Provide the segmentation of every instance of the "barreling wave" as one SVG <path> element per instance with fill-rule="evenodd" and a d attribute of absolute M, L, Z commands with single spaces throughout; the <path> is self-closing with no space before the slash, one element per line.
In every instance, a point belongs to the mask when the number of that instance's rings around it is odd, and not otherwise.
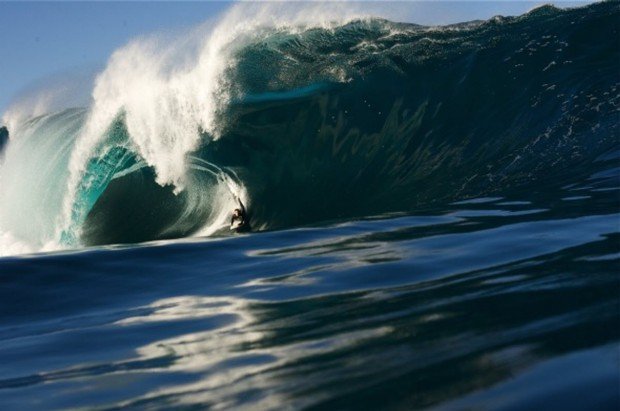
<path fill-rule="evenodd" d="M 618 34 L 619 2 L 605 2 L 577 9 L 562 10 L 547 6 L 518 17 L 432 28 L 351 14 L 337 23 L 306 11 L 305 19 L 272 20 L 269 12 L 246 18 L 242 8 L 234 9 L 207 35 L 202 27 L 163 47 L 161 38 L 140 39 L 117 51 L 95 82 L 92 105 L 85 109 L 70 109 L 13 122 L 11 110 L 4 117 L 12 135 L 0 167 L 0 231 L 4 253 L 226 233 L 226 222 L 239 197 L 250 208 L 252 226 L 259 231 L 399 211 L 412 211 L 439 203 L 522 188 L 532 189 L 580 182 L 617 160 L 618 136 L 620 38 Z"/>

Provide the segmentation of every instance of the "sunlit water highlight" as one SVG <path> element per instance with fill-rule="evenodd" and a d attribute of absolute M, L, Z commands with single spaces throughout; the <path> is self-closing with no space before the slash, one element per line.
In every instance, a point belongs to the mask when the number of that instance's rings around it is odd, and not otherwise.
<path fill-rule="evenodd" d="M 618 272 L 618 190 L 604 190 L 599 185 L 578 191 L 589 198 L 555 202 L 562 192 L 526 199 L 487 198 L 414 215 L 353 221 L 338 225 L 265 233 L 225 239 L 158 243 L 135 247 L 92 249 L 74 253 L 0 260 L 2 310 L 0 399 L 6 409 L 102 408 L 166 409 L 170 408 L 281 409 L 285 408 L 358 409 L 476 408 L 495 409 L 614 409 L 618 404 L 619 279 Z"/>

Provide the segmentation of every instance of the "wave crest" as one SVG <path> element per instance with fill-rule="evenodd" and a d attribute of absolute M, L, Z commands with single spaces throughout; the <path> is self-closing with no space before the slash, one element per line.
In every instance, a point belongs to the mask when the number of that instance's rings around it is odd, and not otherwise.
<path fill-rule="evenodd" d="M 409 211 L 432 204 L 526 186 L 549 184 L 589 177 L 602 167 L 595 159 L 617 148 L 617 131 L 619 43 L 607 33 L 620 15 L 618 3 L 603 3 L 575 10 L 539 9 L 524 16 L 436 28 L 391 22 L 352 11 L 335 23 L 322 4 L 316 14 L 302 8 L 288 15 L 273 13 L 273 6 L 234 7 L 217 25 L 200 27 L 173 40 L 154 37 L 139 39 L 115 52 L 94 85 L 92 107 L 21 120 L 16 139 L 8 145 L 0 173 L 0 233 L 38 248 L 139 241 L 226 232 L 225 224 L 238 196 L 251 207 L 253 226 L 261 230 L 396 211 Z M 28 204 L 29 218 L 24 217 L 23 205 Z"/>

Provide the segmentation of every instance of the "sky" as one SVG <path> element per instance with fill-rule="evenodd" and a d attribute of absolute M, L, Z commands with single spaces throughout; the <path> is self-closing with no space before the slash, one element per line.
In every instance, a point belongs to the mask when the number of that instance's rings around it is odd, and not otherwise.
<path fill-rule="evenodd" d="M 107 60 L 114 51 L 135 37 L 157 32 L 177 32 L 190 28 L 224 13 L 233 3 L 224 1 L 194 2 L 8 2 L 0 0 L 0 115 L 21 95 L 33 90 L 58 77 L 72 75 L 77 81 L 91 77 L 104 68 Z M 486 19 L 496 15 L 519 15 L 549 1 L 436 1 L 381 3 L 381 7 L 398 7 L 399 20 L 426 25 L 447 24 L 478 19 Z M 555 5 L 574 7 L 588 2 L 554 1 Z"/>

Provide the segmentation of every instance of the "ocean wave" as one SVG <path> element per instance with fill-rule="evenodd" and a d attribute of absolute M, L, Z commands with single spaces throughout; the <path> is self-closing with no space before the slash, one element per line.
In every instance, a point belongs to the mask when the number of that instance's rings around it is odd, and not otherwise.
<path fill-rule="evenodd" d="M 620 37 L 616 35 L 620 6 L 614 1 L 573 9 L 539 8 L 523 16 L 432 28 L 352 14 L 335 22 L 324 15 L 275 19 L 266 12 L 256 15 L 234 9 L 213 28 L 197 30 L 163 45 L 160 38 L 140 38 L 115 52 L 94 85 L 92 106 L 24 118 L 9 110 L 3 119 L 11 134 L 0 164 L 0 240 L 27 245 L 18 249 L 38 250 L 203 235 L 228 235 L 227 220 L 239 197 L 249 209 L 252 226 L 257 230 L 276 229 L 399 211 L 410 212 L 435 204 L 520 189 L 537 190 L 579 182 L 609 168 L 609 161 L 595 161 L 618 150 L 618 130 Z M 14 253 L 15 248 L 1 243 L 1 253 Z"/>

